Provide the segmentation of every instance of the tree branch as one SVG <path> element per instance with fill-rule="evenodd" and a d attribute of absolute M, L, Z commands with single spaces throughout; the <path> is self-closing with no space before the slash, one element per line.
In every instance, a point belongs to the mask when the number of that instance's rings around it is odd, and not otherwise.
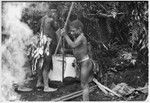
<path fill-rule="evenodd" d="M 103 5 L 99 3 L 99 4 L 107 13 L 107 10 Z"/>
<path fill-rule="evenodd" d="M 111 15 L 102 13 L 98 12 L 100 13 L 96 13 L 100 16 L 105 17 L 113 17 L 112 13 Z"/>

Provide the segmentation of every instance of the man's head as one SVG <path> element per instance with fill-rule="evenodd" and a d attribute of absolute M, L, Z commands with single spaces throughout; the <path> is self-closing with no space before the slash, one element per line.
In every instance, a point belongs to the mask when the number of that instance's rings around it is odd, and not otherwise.
<path fill-rule="evenodd" d="M 53 18 L 54 19 L 58 18 L 57 17 L 57 9 L 50 9 L 47 13 L 48 16 Z"/>
<path fill-rule="evenodd" d="M 47 14 L 48 16 L 54 18 L 52 19 L 56 19 L 58 15 L 57 14 L 57 5 L 54 4 L 50 6 L 48 11 Z"/>
<path fill-rule="evenodd" d="M 83 25 L 81 21 L 79 20 L 75 20 L 71 22 L 70 27 L 70 31 L 73 36 L 77 36 L 82 33 L 83 27 Z"/>

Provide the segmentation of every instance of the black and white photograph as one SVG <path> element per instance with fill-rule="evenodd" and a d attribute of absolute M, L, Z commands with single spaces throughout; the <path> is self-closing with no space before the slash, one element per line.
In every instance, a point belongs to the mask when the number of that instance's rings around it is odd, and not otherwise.
<path fill-rule="evenodd" d="M 5 1 L 1 1 L 1 65 L 0 86 L 1 92 L 0 101 L 17 102 L 41 102 L 43 101 L 48 102 L 69 101 L 73 102 L 96 101 L 104 102 L 117 101 L 137 101 L 148 102 L 149 87 L 148 52 L 148 29 L 149 25 L 148 16 L 148 6 L 149 1 L 96 1 Z"/>

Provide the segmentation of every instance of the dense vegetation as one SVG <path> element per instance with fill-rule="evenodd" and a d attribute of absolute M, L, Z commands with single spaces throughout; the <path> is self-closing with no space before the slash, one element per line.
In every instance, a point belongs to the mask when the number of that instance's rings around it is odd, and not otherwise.
<path fill-rule="evenodd" d="M 101 79 L 103 83 L 108 84 L 112 82 L 117 83 L 124 82 L 130 85 L 135 86 L 144 86 L 148 79 L 148 1 L 135 1 L 127 2 L 75 2 L 74 8 L 71 14 L 70 21 L 77 19 L 81 20 L 84 24 L 84 32 L 87 38 L 91 45 L 91 51 L 93 59 L 99 63 L 100 69 L 103 73 L 102 79 Z M 40 25 L 40 20 L 42 16 L 44 16 L 49 7 L 55 6 L 58 10 L 59 14 L 59 18 L 58 18 L 61 22 L 61 26 L 63 25 L 67 15 L 69 9 L 72 2 L 32 2 L 28 8 L 24 9 L 22 21 L 28 24 L 33 31 L 36 36 L 39 31 Z"/>

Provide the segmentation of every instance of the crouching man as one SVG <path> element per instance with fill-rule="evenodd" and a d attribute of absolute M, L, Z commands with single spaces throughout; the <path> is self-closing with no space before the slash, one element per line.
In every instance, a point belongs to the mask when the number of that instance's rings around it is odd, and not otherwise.
<path fill-rule="evenodd" d="M 76 59 L 77 59 L 77 64 L 78 62 L 80 69 L 81 67 L 81 86 L 83 90 L 83 101 L 89 101 L 89 87 L 88 83 L 92 80 L 92 68 L 93 64 L 91 60 L 88 55 L 88 46 L 86 36 L 85 38 L 84 34 L 82 30 L 83 30 L 83 25 L 81 21 L 77 20 L 73 21 L 70 25 L 70 32 L 72 35 L 74 39 L 74 40 L 73 42 L 67 34 L 66 35 L 66 30 L 64 29 L 61 30 L 61 35 L 64 36 L 64 37 L 68 44 L 69 45 L 73 48 L 73 53 Z"/>

